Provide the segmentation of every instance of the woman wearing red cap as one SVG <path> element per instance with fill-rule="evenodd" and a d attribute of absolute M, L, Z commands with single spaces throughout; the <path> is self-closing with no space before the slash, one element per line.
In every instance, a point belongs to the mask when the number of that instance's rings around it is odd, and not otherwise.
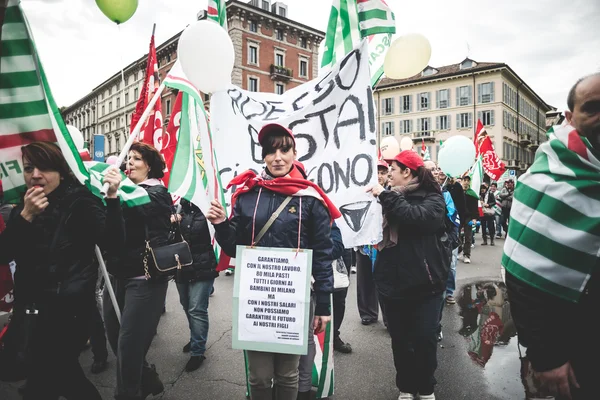
<path fill-rule="evenodd" d="M 383 240 L 378 246 L 379 251 L 374 270 L 374 276 L 378 291 L 386 312 L 396 371 L 396 384 L 400 391 L 399 400 L 419 399 L 426 400 L 435 399 L 434 390 L 435 381 L 434 374 L 437 364 L 437 331 L 440 311 L 448 273 L 450 254 L 442 242 L 444 235 L 445 202 L 438 184 L 430 171 L 425 168 L 422 158 L 408 149 L 397 155 L 391 165 L 390 181 L 391 189 L 386 191 L 380 184 L 371 189 L 372 194 L 377 197 L 382 205 L 384 215 Z"/>
<path fill-rule="evenodd" d="M 233 179 L 229 184 L 240 187 L 232 196 L 233 214 L 230 220 L 226 218 L 225 211 L 218 201 L 212 201 L 207 218 L 215 227 L 216 239 L 228 256 L 236 257 L 236 245 L 251 245 L 276 248 L 300 248 L 313 250 L 312 266 L 313 288 L 315 303 L 314 322 L 315 332 L 322 332 L 330 319 L 330 296 L 333 291 L 332 248 L 330 233 L 332 220 L 340 216 L 339 212 L 319 187 L 305 179 L 294 163 L 296 156 L 295 141 L 290 130 L 278 124 L 269 124 L 262 128 L 258 136 L 266 168 L 259 177 L 252 171 L 247 171 Z M 296 400 L 298 393 L 298 375 L 299 355 L 254 351 L 247 351 L 251 399 L 256 400 Z M 262 237 L 257 240 L 256 237 L 274 213 L 289 196 L 289 203 Z"/>

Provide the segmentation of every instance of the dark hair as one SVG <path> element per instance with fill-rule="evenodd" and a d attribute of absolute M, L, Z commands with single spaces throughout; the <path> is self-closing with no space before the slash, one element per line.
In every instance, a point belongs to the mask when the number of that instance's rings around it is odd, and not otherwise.
<path fill-rule="evenodd" d="M 567 104 L 570 111 L 573 112 L 574 110 L 576 98 L 576 93 L 578 85 L 585 80 L 592 77 L 600 77 L 600 72 L 598 72 L 588 75 L 587 75 L 577 80 L 576 82 L 569 91 L 567 98 Z"/>
<path fill-rule="evenodd" d="M 130 147 L 130 151 L 134 151 L 138 152 L 149 167 L 148 178 L 154 178 L 159 179 L 164 176 L 165 163 L 162 157 L 156 148 L 148 144 L 141 142 L 136 142 Z"/>
<path fill-rule="evenodd" d="M 490 187 L 493 186 L 495 186 L 497 189 L 497 183 L 493 182 L 495 183 L 491 183 Z"/>
<path fill-rule="evenodd" d="M 266 136 L 264 139 L 262 146 L 262 157 L 263 159 L 269 154 L 275 153 L 279 149 L 286 152 L 290 149 L 295 150 L 295 145 L 294 141 L 288 134 L 282 133 L 274 133 Z"/>
<path fill-rule="evenodd" d="M 396 160 L 394 160 L 401 170 L 409 169 L 413 177 L 417 177 L 418 183 L 417 190 L 422 189 L 428 192 L 433 192 L 441 194 L 441 189 L 440 185 L 436 180 L 430 170 L 423 166 L 418 167 L 416 171 L 409 168 Z"/>
<path fill-rule="evenodd" d="M 51 142 L 34 142 L 22 147 L 21 149 L 23 162 L 26 160 L 37 168 L 42 171 L 57 171 L 63 179 L 69 181 L 76 181 L 69 167 L 59 146 Z"/>

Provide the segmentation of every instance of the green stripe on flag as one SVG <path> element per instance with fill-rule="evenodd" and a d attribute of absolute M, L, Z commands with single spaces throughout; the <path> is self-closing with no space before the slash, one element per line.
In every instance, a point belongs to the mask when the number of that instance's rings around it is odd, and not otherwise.
<path fill-rule="evenodd" d="M 2 57 L 9 57 L 16 56 L 31 55 L 31 49 L 30 44 L 28 39 L 22 39 L 18 40 L 10 40 L 2 42 Z"/>
<path fill-rule="evenodd" d="M 502 265 L 514 276 L 521 280 L 529 283 L 540 290 L 553 293 L 566 300 L 572 302 L 576 302 L 580 296 L 579 292 L 557 284 L 531 271 L 513 259 L 512 259 L 504 253 L 502 259 Z"/>
<path fill-rule="evenodd" d="M 0 104 L 0 119 L 19 118 L 27 117 L 37 115 L 43 115 L 47 113 L 47 108 L 45 100 L 33 101 L 35 102 L 18 103 Z"/>
<path fill-rule="evenodd" d="M 385 10 L 377 9 L 373 9 L 371 10 L 364 11 L 358 13 L 358 18 L 360 22 L 365 21 L 371 19 L 378 19 L 387 20 L 388 15 L 386 11 Z"/>
<path fill-rule="evenodd" d="M 354 45 L 352 40 L 349 11 L 347 2 L 352 0 L 340 0 L 340 15 L 345 54 L 347 54 L 353 50 Z"/>
<path fill-rule="evenodd" d="M 24 22 L 23 14 L 21 12 L 19 8 L 19 6 L 13 6 L 11 7 L 7 7 L 6 10 L 5 14 L 4 23 L 11 23 Z"/>
<path fill-rule="evenodd" d="M 326 35 L 325 40 L 325 50 L 322 61 L 321 68 L 331 64 L 333 60 L 335 51 L 335 39 L 338 22 L 339 13 L 336 7 L 332 6 L 331 12 Z"/>
<path fill-rule="evenodd" d="M 380 34 L 385 34 L 390 32 L 390 27 L 383 27 L 377 26 L 379 27 L 375 27 L 361 30 L 361 33 L 363 37 Z"/>
<path fill-rule="evenodd" d="M 38 76 L 36 71 L 27 71 L 23 72 L 3 73 L 0 74 L 0 87 L 4 89 L 13 89 L 23 87 L 27 87 L 38 86 L 39 84 Z"/>
<path fill-rule="evenodd" d="M 509 233 L 511 237 L 521 245 L 532 250 L 546 258 L 552 260 L 558 264 L 563 265 L 571 265 L 571 269 L 586 273 L 585 269 L 580 269 L 577 264 L 571 262 L 577 260 L 583 263 L 595 262 L 598 258 L 594 255 L 590 255 L 567 246 L 553 240 L 529 228 L 512 217 L 509 223 L 512 225 Z"/>

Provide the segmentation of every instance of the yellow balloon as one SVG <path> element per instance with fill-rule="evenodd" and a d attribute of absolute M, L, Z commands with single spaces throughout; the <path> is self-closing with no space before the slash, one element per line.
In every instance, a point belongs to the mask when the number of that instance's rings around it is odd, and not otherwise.
<path fill-rule="evenodd" d="M 428 64 L 431 57 L 431 46 L 427 38 L 420 34 L 415 33 L 402 36 L 394 40 L 391 45 L 386 54 L 384 62 L 384 73 L 388 78 L 397 79 L 403 79 L 411 77 L 421 72 Z"/>

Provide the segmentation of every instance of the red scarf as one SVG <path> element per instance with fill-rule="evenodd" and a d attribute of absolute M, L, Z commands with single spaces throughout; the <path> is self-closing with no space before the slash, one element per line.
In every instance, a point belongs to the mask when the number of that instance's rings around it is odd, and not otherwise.
<path fill-rule="evenodd" d="M 287 196 L 309 196 L 317 198 L 325 205 L 329 212 L 332 221 L 342 216 L 337 208 L 318 185 L 303 178 L 302 174 L 294 166 L 290 173 L 283 177 L 279 177 L 269 180 L 263 178 L 257 175 L 254 171 L 248 170 L 232 179 L 226 188 L 229 188 L 234 185 L 240 186 L 232 196 L 231 201 L 232 211 L 236 200 L 239 195 L 251 191 L 255 186 L 259 186 L 271 191 Z"/>

